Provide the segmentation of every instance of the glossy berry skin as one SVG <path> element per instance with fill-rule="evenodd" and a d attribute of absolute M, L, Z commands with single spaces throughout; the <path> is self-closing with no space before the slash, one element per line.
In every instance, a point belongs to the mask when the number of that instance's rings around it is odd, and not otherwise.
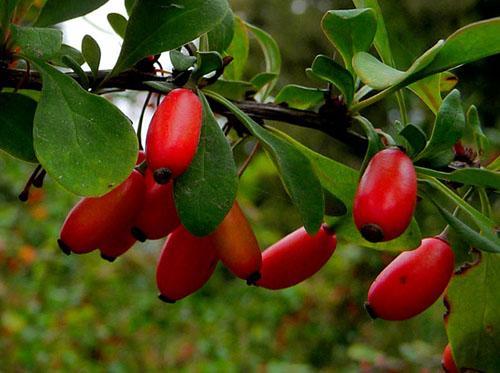
<path fill-rule="evenodd" d="M 169 235 L 161 252 L 156 274 L 157 285 L 160 292 L 159 298 L 165 302 L 172 303 L 189 295 L 202 287 L 208 280 L 212 274 L 216 266 L 218 259 L 212 243 L 209 237 L 196 237 L 190 233 L 181 225 Z"/>
<path fill-rule="evenodd" d="M 135 219 L 132 230 L 135 237 L 141 241 L 148 239 L 153 240 L 165 237 L 177 227 L 180 223 L 175 206 L 173 194 L 173 182 L 161 185 L 155 182 L 152 172 L 148 169 L 145 175 L 146 191 L 143 205 Z"/>
<path fill-rule="evenodd" d="M 94 198 L 88 197 L 81 199 L 68 214 L 61 230 L 58 242 L 62 250 L 68 254 L 72 252 L 80 254 L 86 253 L 98 248 L 100 244 L 117 235 L 126 227 L 130 226 L 143 201 L 145 188 L 144 176 L 134 169 L 129 177 L 117 187 L 103 196 Z"/>
<path fill-rule="evenodd" d="M 180 88 L 172 91 L 168 94 L 158 107 L 149 126 L 146 139 L 147 161 L 156 181 L 161 184 L 167 183 L 170 178 L 179 176 L 188 168 L 196 152 L 199 141 L 202 121 L 202 106 L 198 97 L 191 90 Z"/>
<path fill-rule="evenodd" d="M 400 236 L 410 224 L 416 204 L 417 192 L 417 183 L 415 170 L 412 161 L 404 152 L 397 148 L 388 148 L 377 153 L 370 161 L 363 175 L 360 180 L 354 200 L 353 213 L 354 221 L 364 238 L 371 242 L 388 241 Z"/>
<path fill-rule="evenodd" d="M 268 248 L 262 254 L 261 278 L 255 284 L 262 287 L 273 290 L 286 288 L 302 282 L 320 270 L 329 259 L 335 250 L 336 246 L 336 236 L 330 231 L 326 225 L 322 225 L 318 233 L 313 236 L 309 235 L 303 227 L 296 230 Z"/>
<path fill-rule="evenodd" d="M 101 257 L 106 260 L 113 262 L 116 258 L 120 256 L 129 250 L 137 241 L 135 237 L 130 233 L 130 228 L 124 230 L 115 236 L 108 239 L 99 245 L 99 249 L 101 253 Z"/>
<path fill-rule="evenodd" d="M 237 202 L 235 201 L 232 207 L 224 219 L 211 236 L 213 242 L 218 256 L 225 266 L 236 276 L 252 282 L 260 278 L 260 270 L 262 262 L 262 255 L 255 235 L 248 221 L 242 211 Z"/>
<path fill-rule="evenodd" d="M 435 237 L 423 239 L 420 246 L 414 250 L 401 253 L 381 272 L 372 284 L 368 293 L 368 300 L 365 306 L 372 317 L 377 317 L 387 320 L 404 320 L 412 317 L 422 312 L 432 305 L 443 293 L 449 282 L 454 270 L 454 254 L 449 244 L 440 238 Z"/>
<path fill-rule="evenodd" d="M 450 344 L 448 343 L 445 348 L 443 352 L 442 359 L 441 363 L 444 371 L 447 373 L 459 373 L 459 371 L 457 367 L 453 358 Z"/>

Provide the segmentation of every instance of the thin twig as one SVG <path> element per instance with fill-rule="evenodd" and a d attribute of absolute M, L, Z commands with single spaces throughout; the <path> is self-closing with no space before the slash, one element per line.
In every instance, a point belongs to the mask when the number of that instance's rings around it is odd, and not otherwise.
<path fill-rule="evenodd" d="M 258 141 L 256 141 L 250 153 L 243 163 L 240 167 L 238 171 L 238 178 L 240 178 L 248 166 L 255 155 L 258 151 L 260 146 L 260 142 Z"/>
<path fill-rule="evenodd" d="M 143 105 L 140 116 L 138 125 L 137 134 L 139 145 L 140 150 L 144 150 L 142 142 L 142 129 L 145 112 L 150 100 L 153 93 L 152 92 L 148 92 L 148 94 Z"/>

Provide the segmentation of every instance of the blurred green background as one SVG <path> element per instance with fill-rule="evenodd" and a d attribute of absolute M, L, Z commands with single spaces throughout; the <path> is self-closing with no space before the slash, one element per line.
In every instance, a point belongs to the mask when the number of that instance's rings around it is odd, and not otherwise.
<path fill-rule="evenodd" d="M 369 285 L 394 255 L 352 246 L 341 246 L 321 272 L 299 286 L 276 292 L 247 286 L 219 265 L 213 277 L 201 291 L 173 305 L 162 303 L 156 298 L 155 271 L 156 261 L 162 241 L 139 244 L 113 264 L 101 260 L 97 254 L 64 256 L 56 246 L 58 232 L 66 214 L 77 199 L 60 188 L 49 177 L 42 190 L 33 190 L 29 203 L 18 202 L 17 197 L 33 168 L 0 153 L 0 371 L 104 371 L 115 372 L 168 370 L 211 372 L 227 371 L 296 372 L 320 371 L 331 372 L 424 372 L 439 371 L 441 353 L 447 341 L 442 320 L 444 308 L 440 300 L 430 309 L 412 320 L 394 323 L 370 320 L 362 307 Z M 271 33 L 279 43 L 283 58 L 283 74 L 278 85 L 292 82 L 311 86 L 304 73 L 317 53 L 334 53 L 318 26 L 322 15 L 327 9 L 352 7 L 349 1 L 305 0 L 232 0 L 232 5 L 237 14 Z M 465 24 L 500 14 L 498 1 L 447 1 L 408 0 L 382 3 L 399 67 L 404 68 L 417 54 Z M 270 161 L 260 152 L 240 180 L 239 199 L 263 248 L 300 226 L 299 216 L 293 208 Z M 465 104 L 476 103 L 491 142 L 492 153 L 499 150 L 499 57 L 493 57 L 456 70 Z M 281 125 L 286 130 L 315 149 L 354 166 L 360 162 L 347 148 L 322 134 Z M 383 127 L 397 118 L 396 104 L 389 99 L 368 110 L 366 114 L 377 126 Z M 417 216 L 425 235 L 437 234 L 444 225 L 430 205 L 423 203 L 418 206 Z M 430 122 L 430 113 L 415 97 L 407 94 L 411 118 L 416 123 Z M 248 78 L 263 64 L 258 49 L 253 49 Z M 236 156 L 240 161 L 251 148 L 251 141 L 238 148 Z M 455 246 L 460 259 L 465 249 Z"/>

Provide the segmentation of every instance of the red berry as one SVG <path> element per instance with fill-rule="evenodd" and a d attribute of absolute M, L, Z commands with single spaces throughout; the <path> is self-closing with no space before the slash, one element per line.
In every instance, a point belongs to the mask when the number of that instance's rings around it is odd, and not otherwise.
<path fill-rule="evenodd" d="M 303 227 L 293 232 L 265 250 L 262 254 L 261 278 L 255 284 L 259 286 L 270 289 L 280 289 L 292 286 L 303 281 L 319 271 L 332 255 L 336 247 L 336 236 L 324 224 L 320 229 L 318 233 L 313 236 L 308 234 Z"/>
<path fill-rule="evenodd" d="M 169 235 L 163 247 L 157 267 L 156 278 L 161 300 L 172 303 L 191 294 L 203 286 L 208 280 L 212 274 L 218 261 L 215 249 L 209 237 L 196 237 L 190 233 L 181 225 Z"/>
<path fill-rule="evenodd" d="M 120 256 L 130 249 L 137 241 L 132 235 L 129 228 L 128 228 L 114 236 L 109 238 L 99 245 L 100 252 L 103 259 L 113 262 L 116 258 Z"/>
<path fill-rule="evenodd" d="M 152 172 L 148 169 L 145 176 L 146 187 L 146 191 L 143 205 L 134 222 L 132 231 L 135 237 L 142 241 L 149 239 L 153 240 L 162 238 L 166 236 L 176 228 L 180 223 L 175 206 L 173 195 L 173 182 L 161 185 L 156 183 L 153 177 Z"/>
<path fill-rule="evenodd" d="M 447 373 L 458 373 L 459 371 L 457 367 L 453 358 L 453 357 L 450 344 L 448 343 L 445 348 L 443 352 L 442 359 L 441 363 L 444 371 Z"/>
<path fill-rule="evenodd" d="M 388 241 L 400 236 L 410 224 L 416 204 L 417 183 L 415 170 L 411 159 L 403 152 L 396 148 L 388 148 L 377 153 L 370 161 L 359 183 L 354 201 L 353 212 L 354 221 L 364 238 L 371 242 Z"/>
<path fill-rule="evenodd" d="M 403 252 L 382 271 L 371 285 L 368 293 L 367 310 L 373 318 L 377 317 L 387 320 L 404 320 L 412 317 L 422 312 L 432 305 L 441 295 L 447 286 L 454 270 L 454 254 L 449 244 L 440 238 L 434 237 L 423 239 L 419 247 L 415 250 Z"/>
<path fill-rule="evenodd" d="M 170 92 L 158 107 L 149 126 L 146 140 L 147 160 L 156 181 L 161 184 L 167 183 L 170 178 L 179 176 L 188 168 L 196 152 L 199 141 L 202 121 L 202 106 L 198 97 L 191 90 L 180 88 Z"/>
<path fill-rule="evenodd" d="M 87 197 L 80 200 L 69 213 L 62 227 L 58 242 L 62 250 L 68 254 L 72 252 L 80 254 L 89 252 L 97 248 L 101 243 L 118 234 L 126 227 L 130 226 L 143 201 L 145 186 L 143 175 L 134 170 L 129 177 L 121 184 L 110 192 L 100 197 Z"/>
<path fill-rule="evenodd" d="M 252 282 L 260 278 L 260 269 L 262 261 L 262 255 L 255 235 L 248 221 L 242 211 L 237 202 L 235 201 L 231 209 L 222 222 L 217 228 L 215 232 L 211 235 L 218 257 L 232 273 L 241 278 Z"/>

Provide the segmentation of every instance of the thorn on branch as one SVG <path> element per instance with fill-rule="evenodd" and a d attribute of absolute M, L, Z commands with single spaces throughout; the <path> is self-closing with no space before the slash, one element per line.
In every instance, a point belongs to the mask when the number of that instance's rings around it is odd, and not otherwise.
<path fill-rule="evenodd" d="M 25 202 L 29 199 L 29 193 L 34 181 L 41 169 L 41 165 L 38 165 L 32 173 L 27 182 L 21 193 L 20 193 L 18 197 L 20 201 Z"/>

